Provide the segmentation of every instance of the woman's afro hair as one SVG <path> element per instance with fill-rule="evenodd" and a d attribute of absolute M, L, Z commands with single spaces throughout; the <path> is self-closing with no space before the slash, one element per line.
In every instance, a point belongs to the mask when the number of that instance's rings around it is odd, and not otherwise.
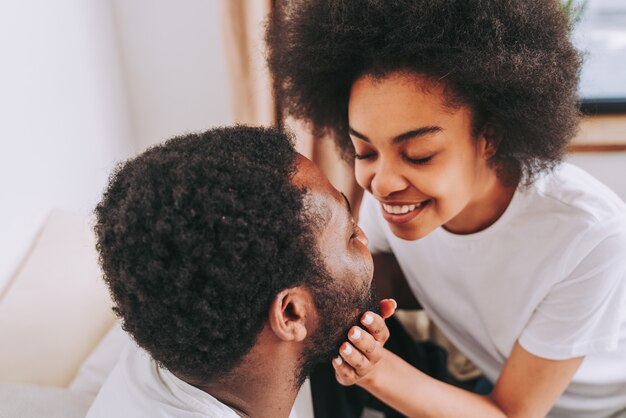
<path fill-rule="evenodd" d="M 306 191 L 291 184 L 290 180 L 296 169 L 293 142 L 286 134 L 273 129 L 252 128 L 240 126 L 178 137 L 152 148 L 119 166 L 113 174 L 102 200 L 95 209 L 97 245 L 105 279 L 115 303 L 115 312 L 122 318 L 124 329 L 163 366 L 198 382 L 206 382 L 232 369 L 252 347 L 266 320 L 271 301 L 280 290 L 299 285 L 314 285 L 318 263 L 312 228 L 303 213 L 303 201 Z"/>
<path fill-rule="evenodd" d="M 468 105 L 474 112 L 474 133 L 479 132 L 487 121 L 492 122 L 502 135 L 494 160 L 501 174 L 508 172 L 522 173 L 528 183 L 539 173 L 554 166 L 561 158 L 577 127 L 579 117 L 577 90 L 581 58 L 569 39 L 570 22 L 556 0 L 511 1 L 501 0 L 279 0 L 270 19 L 266 35 L 269 65 L 274 77 L 276 98 L 286 113 L 310 123 L 316 135 L 331 134 L 346 156 L 354 153 L 348 134 L 347 108 L 351 86 L 358 77 L 367 74 L 382 76 L 393 71 L 410 71 L 444 82 L 449 93 L 448 103 Z"/>

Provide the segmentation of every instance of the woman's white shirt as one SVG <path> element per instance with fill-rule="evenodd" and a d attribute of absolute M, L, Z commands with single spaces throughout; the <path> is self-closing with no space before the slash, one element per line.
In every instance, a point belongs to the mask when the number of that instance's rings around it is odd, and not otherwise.
<path fill-rule="evenodd" d="M 494 383 L 516 340 L 531 354 L 548 359 L 565 359 L 580 356 L 587 356 L 563 396 L 558 401 L 550 416 L 606 417 L 619 408 L 626 408 L 626 205 L 610 190 L 581 169 L 568 164 L 563 164 L 530 186 L 518 188 L 505 213 L 489 228 L 471 235 L 456 235 L 439 228 L 418 241 L 405 241 L 393 235 L 382 216 L 379 204 L 366 192 L 360 214 L 360 224 L 369 239 L 370 251 L 394 253 L 415 296 L 448 338 Z"/>

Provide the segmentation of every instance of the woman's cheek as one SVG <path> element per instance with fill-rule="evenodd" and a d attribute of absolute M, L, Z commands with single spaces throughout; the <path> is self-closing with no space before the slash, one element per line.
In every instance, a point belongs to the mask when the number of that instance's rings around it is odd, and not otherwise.
<path fill-rule="evenodd" d="M 355 160 L 355 176 L 356 180 L 360 187 L 367 190 L 371 190 L 371 181 L 372 175 L 369 171 L 365 165 L 366 165 L 363 161 Z"/>

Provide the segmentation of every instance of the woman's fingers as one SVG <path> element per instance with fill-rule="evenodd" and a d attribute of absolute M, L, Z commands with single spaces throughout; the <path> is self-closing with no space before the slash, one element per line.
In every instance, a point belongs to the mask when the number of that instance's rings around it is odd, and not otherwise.
<path fill-rule="evenodd" d="M 340 355 L 344 361 L 350 365 L 359 376 L 363 375 L 369 367 L 370 365 L 368 358 L 349 342 L 344 342 L 340 348 Z"/>
<path fill-rule="evenodd" d="M 375 340 L 382 344 L 386 342 L 389 337 L 389 331 L 382 317 L 372 312 L 369 311 L 362 315 L 361 319 L 361 323 L 365 326 L 368 332 L 373 336 Z"/>
<path fill-rule="evenodd" d="M 355 383 L 370 372 L 375 364 L 379 361 L 382 356 L 382 345 L 374 339 L 374 337 L 364 330 L 355 326 L 349 331 L 348 336 L 350 341 L 343 343 L 340 347 L 339 356 L 333 360 L 337 380 L 344 385 L 351 385 Z"/>
<path fill-rule="evenodd" d="M 349 386 L 354 384 L 358 381 L 358 377 L 355 371 L 349 364 L 345 362 L 341 356 L 337 356 L 332 362 L 335 372 L 336 380 L 341 384 L 345 386 Z"/>
<path fill-rule="evenodd" d="M 382 349 L 382 345 L 376 341 L 373 336 L 364 330 L 357 326 L 353 326 L 348 334 L 348 337 L 353 346 L 359 350 L 370 362 L 375 363 L 380 359 Z"/>
<path fill-rule="evenodd" d="M 394 314 L 397 304 L 394 299 L 385 299 L 380 302 L 381 316 L 369 311 L 362 315 L 361 322 L 365 327 L 352 326 L 348 334 L 348 341 L 343 343 L 340 347 L 339 354 L 332 362 L 337 380 L 340 384 L 348 386 L 356 383 L 363 377 L 372 371 L 382 357 L 383 345 L 389 337 L 389 331 L 383 318 L 387 318 Z"/>
<path fill-rule="evenodd" d="M 392 316 L 397 308 L 397 302 L 393 299 L 384 299 L 380 301 L 380 305 L 381 315 L 384 319 L 386 319 Z"/>

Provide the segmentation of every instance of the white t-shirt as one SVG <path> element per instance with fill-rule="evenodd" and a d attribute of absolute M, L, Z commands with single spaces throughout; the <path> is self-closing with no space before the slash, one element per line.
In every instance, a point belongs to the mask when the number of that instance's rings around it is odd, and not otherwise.
<path fill-rule="evenodd" d="M 415 296 L 448 338 L 494 383 L 516 340 L 531 354 L 548 359 L 564 359 L 586 355 L 568 388 L 552 410 L 550 417 L 605 417 L 623 408 L 626 416 L 626 205 L 608 188 L 577 167 L 564 163 L 557 170 L 540 178 L 531 186 L 518 189 L 504 214 L 489 228 L 471 235 L 455 235 L 440 227 L 419 241 L 407 241 L 394 236 L 381 214 L 380 206 L 369 193 L 364 197 L 359 222 L 369 239 L 371 252 L 394 252 Z"/>
<path fill-rule="evenodd" d="M 122 353 L 120 360 L 107 379 L 87 414 L 87 418 L 111 418 L 115 417 L 134 418 L 236 418 L 240 417 L 233 410 L 205 392 L 181 380 L 167 370 L 158 366 L 148 353 L 133 344 L 129 344 Z"/>

